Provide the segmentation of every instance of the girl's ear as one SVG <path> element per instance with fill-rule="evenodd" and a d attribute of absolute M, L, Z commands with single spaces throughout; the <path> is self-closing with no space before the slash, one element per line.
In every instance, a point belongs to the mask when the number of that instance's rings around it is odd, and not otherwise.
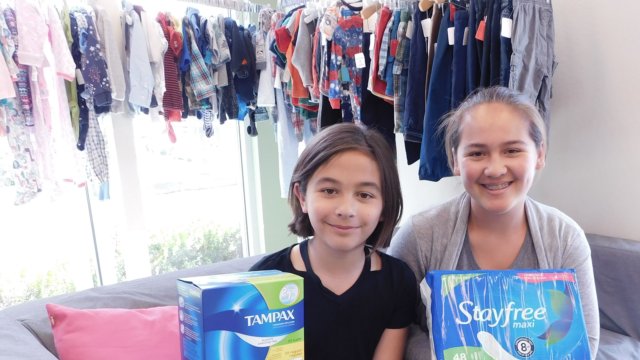
<path fill-rule="evenodd" d="M 452 151 L 454 163 L 454 175 L 458 176 L 462 176 L 461 175 L 457 158 L 455 149 L 452 148 Z"/>
<path fill-rule="evenodd" d="M 295 183 L 294 186 L 294 192 L 300 203 L 303 213 L 308 213 L 306 200 L 305 196 L 300 190 L 300 183 Z"/>
<path fill-rule="evenodd" d="M 546 163 L 545 161 L 546 149 L 545 145 L 546 144 L 542 143 L 538 152 L 536 167 L 536 170 L 540 170 L 544 168 Z"/>

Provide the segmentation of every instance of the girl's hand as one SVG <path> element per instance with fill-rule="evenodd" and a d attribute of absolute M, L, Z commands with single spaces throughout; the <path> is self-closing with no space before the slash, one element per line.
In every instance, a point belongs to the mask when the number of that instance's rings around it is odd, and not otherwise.
<path fill-rule="evenodd" d="M 399 329 L 386 329 L 383 333 L 377 346 L 374 355 L 373 360 L 402 360 L 404 354 L 409 327 Z"/>

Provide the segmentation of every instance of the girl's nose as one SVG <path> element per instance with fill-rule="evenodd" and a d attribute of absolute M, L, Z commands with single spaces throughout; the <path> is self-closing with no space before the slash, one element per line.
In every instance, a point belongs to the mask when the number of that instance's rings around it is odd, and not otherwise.
<path fill-rule="evenodd" d="M 355 201 L 352 197 L 348 196 L 345 196 L 340 199 L 340 202 L 336 210 L 336 214 L 341 217 L 347 217 L 347 218 L 356 216 L 355 215 L 355 211 L 356 207 Z"/>
<path fill-rule="evenodd" d="M 504 163 L 500 156 L 491 156 L 484 172 L 485 176 L 497 178 L 503 175 L 507 172 L 507 168 Z"/>

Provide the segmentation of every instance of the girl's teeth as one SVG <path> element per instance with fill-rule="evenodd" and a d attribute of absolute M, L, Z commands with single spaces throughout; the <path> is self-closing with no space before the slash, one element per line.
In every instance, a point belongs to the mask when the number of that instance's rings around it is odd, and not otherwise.
<path fill-rule="evenodd" d="M 494 186 L 485 185 L 486 188 L 490 190 L 500 190 L 505 188 L 511 184 L 509 183 L 505 183 L 505 184 Z"/>

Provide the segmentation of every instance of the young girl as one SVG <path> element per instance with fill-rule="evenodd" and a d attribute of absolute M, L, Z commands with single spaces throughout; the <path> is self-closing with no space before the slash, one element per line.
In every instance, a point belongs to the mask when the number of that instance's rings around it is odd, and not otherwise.
<path fill-rule="evenodd" d="M 455 175 L 460 176 L 466 192 L 448 202 L 413 215 L 399 231 L 392 243 L 388 253 L 407 262 L 420 283 L 430 270 L 529 269 L 572 268 L 576 270 L 592 355 L 595 359 L 599 337 L 599 325 L 598 308 L 589 246 L 583 231 L 573 220 L 558 210 L 539 203 L 527 197 L 537 171 L 544 167 L 547 140 L 545 124 L 534 105 L 524 95 L 502 87 L 486 89 L 472 95 L 442 123 L 450 166 Z M 416 325 L 412 326 L 407 347 L 407 359 L 430 359 L 431 352 L 424 305 L 418 304 Z"/>
<path fill-rule="evenodd" d="M 295 168 L 290 186 L 289 201 L 294 213 L 294 219 L 289 225 L 291 232 L 307 240 L 263 258 L 250 270 L 268 270 L 275 269 L 296 274 L 304 278 L 305 312 L 305 359 L 401 360 L 404 352 L 408 327 L 414 321 L 417 296 L 416 279 L 407 264 L 376 250 L 388 246 L 394 229 L 401 215 L 402 199 L 398 174 L 391 149 L 383 137 L 376 132 L 347 123 L 332 126 L 319 133 L 302 153 Z"/>

